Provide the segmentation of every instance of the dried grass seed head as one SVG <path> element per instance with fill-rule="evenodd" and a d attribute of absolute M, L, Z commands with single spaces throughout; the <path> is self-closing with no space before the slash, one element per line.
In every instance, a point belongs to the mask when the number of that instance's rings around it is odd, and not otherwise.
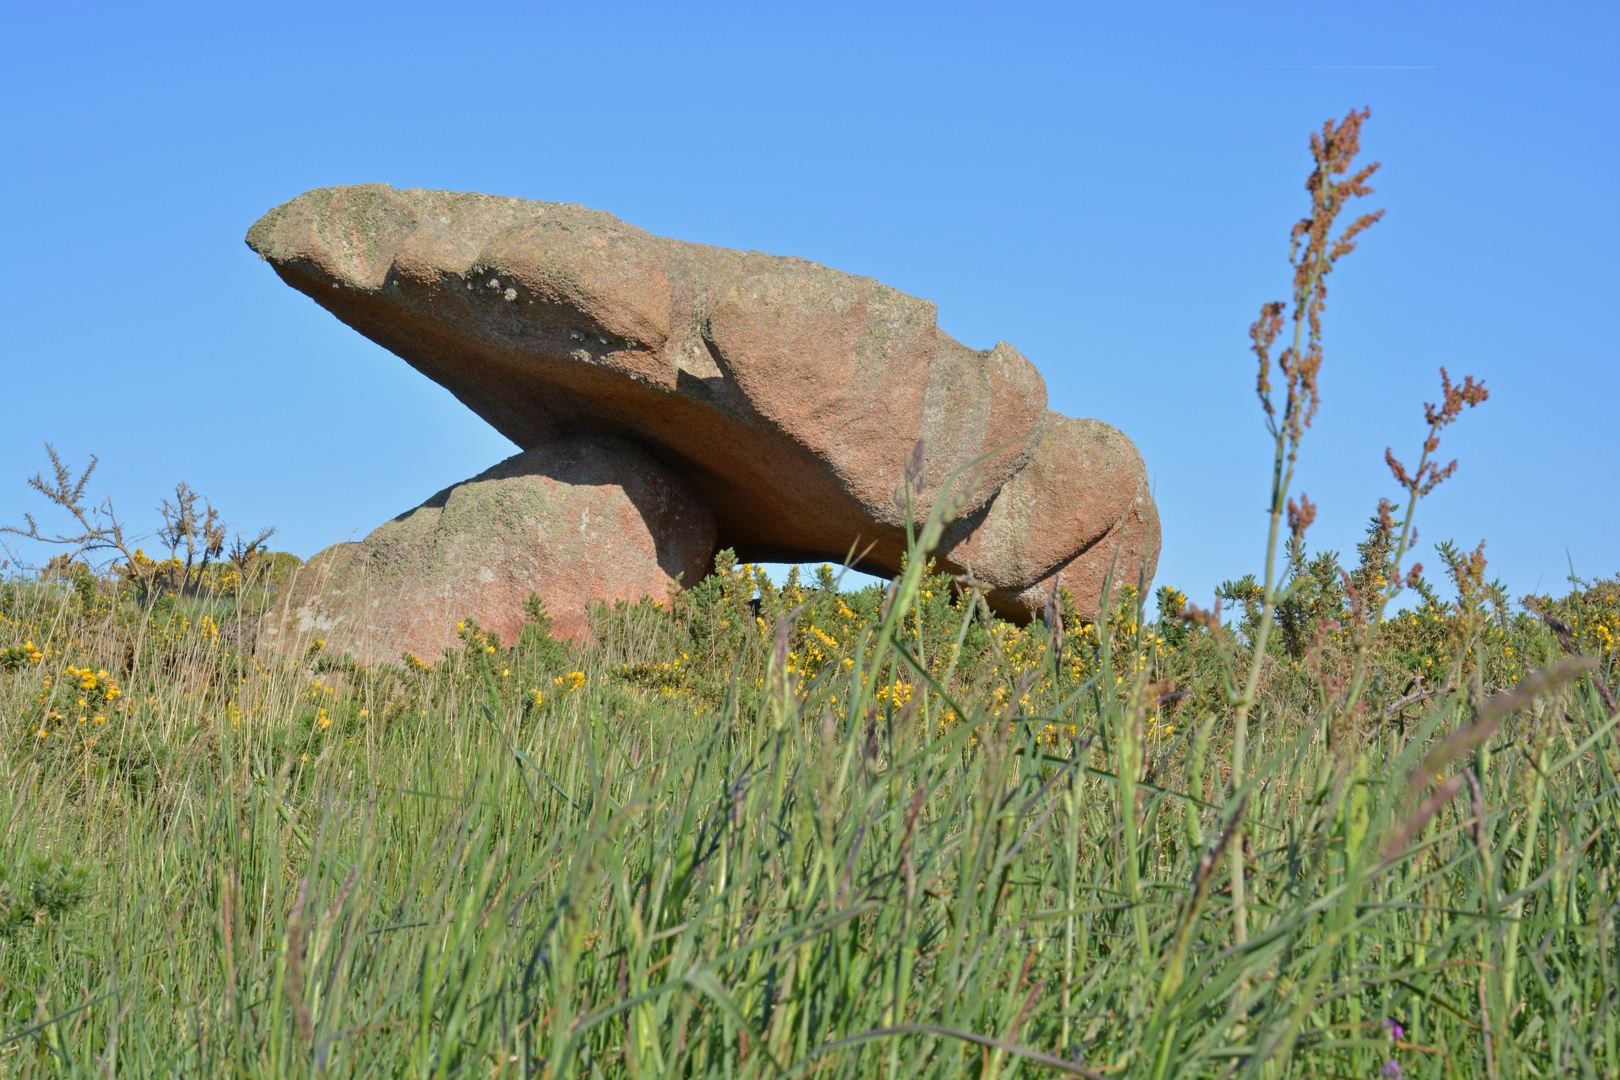
<path fill-rule="evenodd" d="M 1316 164 L 1305 185 L 1311 196 L 1311 213 L 1290 229 L 1290 261 L 1295 270 L 1293 286 L 1293 316 L 1296 326 L 1295 342 L 1277 356 L 1277 365 L 1285 377 L 1287 393 L 1282 431 L 1276 433 L 1288 439 L 1288 460 L 1293 461 L 1304 429 L 1311 425 L 1320 403 L 1318 380 L 1323 360 L 1321 345 L 1321 317 L 1327 293 L 1326 278 L 1339 258 L 1355 249 L 1358 236 L 1383 216 L 1381 210 L 1361 215 L 1335 237 L 1333 227 L 1347 201 L 1374 193 L 1367 182 L 1379 166 L 1375 161 L 1345 178 L 1359 152 L 1361 127 L 1371 110 L 1352 111 L 1341 121 L 1327 120 L 1321 132 L 1311 135 L 1311 153 Z M 1276 410 L 1271 398 L 1270 351 L 1282 327 L 1284 304 L 1276 302 L 1263 306 L 1260 318 L 1250 327 L 1251 347 L 1261 363 L 1256 387 L 1268 419 L 1274 419 Z"/>

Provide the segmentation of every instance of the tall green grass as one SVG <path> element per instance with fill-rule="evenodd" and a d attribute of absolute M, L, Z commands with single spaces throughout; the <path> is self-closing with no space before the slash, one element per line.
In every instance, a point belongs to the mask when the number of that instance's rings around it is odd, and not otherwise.
<path fill-rule="evenodd" d="M 85 623 L 78 596 L 12 585 L 6 631 L 64 651 L 15 663 L 0 690 L 15 717 L 78 701 L 72 658 L 116 660 L 132 634 L 145 634 L 100 743 L 23 729 L 7 742 L 0 814 L 10 920 L 1 946 L 7 1070 L 16 1075 L 623 1075 L 627 1076 L 1378 1075 L 1393 1062 L 1413 1076 L 1615 1075 L 1616 721 L 1584 659 L 1544 664 L 1496 696 L 1463 682 L 1407 708 L 1404 732 L 1381 711 L 1345 716 L 1324 707 L 1321 681 L 1279 670 L 1255 711 L 1250 776 L 1229 777 L 1229 731 L 1215 712 L 1171 718 L 1162 678 L 1173 662 L 1186 686 L 1217 673 L 1223 657 L 1210 641 L 1165 657 L 1153 644 L 1169 627 L 1144 613 L 1101 625 L 1086 666 L 1046 648 L 1024 669 L 990 643 L 969 682 L 918 655 L 915 600 L 932 582 L 918 557 L 875 623 L 808 684 L 785 671 L 791 638 L 763 634 L 735 656 L 731 695 L 713 709 L 626 683 L 623 652 L 656 647 L 631 612 L 603 613 L 603 644 L 571 653 L 539 640 L 492 653 L 479 635 L 429 673 L 314 672 L 319 663 L 254 666 L 182 609 L 159 629 L 144 611 Z M 1247 939 L 1237 943 L 1226 855 L 1241 807 L 1249 824 Z M 1520 622 L 1518 648 L 1557 654 L 1551 633 Z M 902 706 L 872 700 L 901 678 L 919 688 Z M 950 604 L 966 624 L 983 617 L 967 596 Z"/>

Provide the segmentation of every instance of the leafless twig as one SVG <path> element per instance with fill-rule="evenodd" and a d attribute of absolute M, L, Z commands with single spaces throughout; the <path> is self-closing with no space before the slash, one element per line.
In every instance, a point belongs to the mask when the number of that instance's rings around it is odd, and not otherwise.
<path fill-rule="evenodd" d="M 94 454 L 82 472 L 75 478 L 74 471 L 47 441 L 45 446 L 52 468 L 52 477 L 49 481 L 39 472 L 27 484 L 73 519 L 76 528 L 53 535 L 44 534 L 31 514 L 23 514 L 27 528 L 0 525 L 0 533 L 9 533 L 26 539 L 68 548 L 68 561 L 98 551 L 114 551 L 128 562 L 133 562 L 133 554 L 109 497 L 94 506 L 86 502 L 86 489 L 99 461 Z"/>

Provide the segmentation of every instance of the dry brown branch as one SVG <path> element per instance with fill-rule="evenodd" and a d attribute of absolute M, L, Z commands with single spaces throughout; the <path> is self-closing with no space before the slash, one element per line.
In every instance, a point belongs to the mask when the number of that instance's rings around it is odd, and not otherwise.
<path fill-rule="evenodd" d="M 47 441 L 45 447 L 51 463 L 52 479 L 47 481 L 41 472 L 28 480 L 28 485 L 73 519 L 76 528 L 53 535 L 44 534 L 31 514 L 23 514 L 27 529 L 0 525 L 0 531 L 38 542 L 69 548 L 68 561 L 99 551 L 113 551 L 128 564 L 134 563 L 133 554 L 109 497 L 94 506 L 85 502 L 88 483 L 98 464 L 98 458 L 93 454 L 82 473 L 75 477 L 73 470 Z"/>

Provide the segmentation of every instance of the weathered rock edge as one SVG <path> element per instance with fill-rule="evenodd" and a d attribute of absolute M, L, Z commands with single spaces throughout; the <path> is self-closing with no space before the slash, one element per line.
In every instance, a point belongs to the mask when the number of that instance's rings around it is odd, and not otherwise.
<path fill-rule="evenodd" d="M 719 542 L 747 560 L 843 559 L 853 549 L 862 569 L 893 574 L 905 549 L 905 514 L 896 493 L 914 445 L 927 447 L 927 479 L 916 512 L 924 513 L 949 475 L 985 457 L 962 483 L 968 502 L 938 555 L 946 567 L 971 570 L 995 589 L 990 601 L 1007 615 L 1026 619 L 1041 608 L 1030 599 L 1054 575 L 1107 551 L 1122 582 L 1154 570 L 1159 527 L 1138 451 L 1119 431 L 1097 421 L 1071 421 L 1047 410 L 1044 383 L 1031 364 L 1006 342 L 977 352 L 937 329 L 935 305 L 864 278 L 801 260 L 659 238 L 597 210 L 501 197 L 366 185 L 313 190 L 265 214 L 246 238 L 284 280 L 436 381 L 525 449 L 589 432 L 621 434 L 691 481 L 715 515 Z M 1075 592 L 1083 612 L 1098 598 Z"/>

